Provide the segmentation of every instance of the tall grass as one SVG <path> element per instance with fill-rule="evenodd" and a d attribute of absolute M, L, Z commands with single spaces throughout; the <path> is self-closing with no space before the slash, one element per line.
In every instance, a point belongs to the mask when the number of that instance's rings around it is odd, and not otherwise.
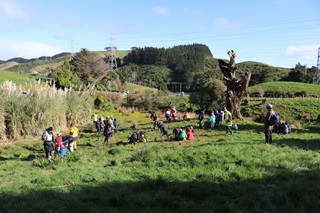
<path fill-rule="evenodd" d="M 13 139 L 17 139 L 22 136 L 39 136 L 48 126 L 53 126 L 56 131 L 65 131 L 70 122 L 75 122 L 82 125 L 90 121 L 90 117 L 93 106 L 93 101 L 90 95 L 86 92 L 78 92 L 58 90 L 45 85 L 45 86 L 32 82 L 17 86 L 16 84 L 11 81 L 4 81 L 0 87 L 0 123 L 0 139 L 3 141 Z"/>

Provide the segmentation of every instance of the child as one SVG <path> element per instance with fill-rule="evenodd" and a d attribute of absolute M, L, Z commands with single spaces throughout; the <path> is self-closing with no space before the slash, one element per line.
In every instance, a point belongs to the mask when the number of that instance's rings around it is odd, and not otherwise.
<path fill-rule="evenodd" d="M 70 133 L 68 141 L 68 144 L 67 149 L 72 153 L 74 153 L 74 138 L 72 133 Z"/>
<path fill-rule="evenodd" d="M 185 131 L 185 130 L 182 129 L 182 130 L 179 135 L 178 140 L 181 141 L 179 144 L 182 145 L 182 141 L 186 140 L 187 136 L 187 135 Z"/>
<path fill-rule="evenodd" d="M 59 131 L 57 134 L 56 140 L 57 144 L 56 146 L 56 150 L 58 153 L 62 145 L 62 137 Z"/>
<path fill-rule="evenodd" d="M 194 138 L 194 133 L 193 133 L 191 128 L 187 128 L 186 134 L 187 136 L 187 138 L 185 139 L 189 140 L 193 140 Z"/>

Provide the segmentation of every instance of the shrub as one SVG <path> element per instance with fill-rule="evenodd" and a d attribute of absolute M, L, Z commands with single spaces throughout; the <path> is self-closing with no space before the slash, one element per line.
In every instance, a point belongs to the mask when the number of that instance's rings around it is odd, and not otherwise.
<path fill-rule="evenodd" d="M 18 87 L 11 81 L 5 81 L 0 87 L 0 94 L 2 98 L 0 101 L 0 137 L 2 140 L 11 139 L 17 139 L 22 136 L 39 136 L 46 128 L 50 126 L 54 127 L 54 130 L 63 131 L 70 123 L 75 121 L 79 124 L 83 124 L 90 121 L 86 118 L 90 117 L 93 103 L 93 101 L 89 93 L 85 92 L 76 92 L 69 90 L 58 90 L 47 85 L 43 86 L 34 82 L 29 83 Z"/>

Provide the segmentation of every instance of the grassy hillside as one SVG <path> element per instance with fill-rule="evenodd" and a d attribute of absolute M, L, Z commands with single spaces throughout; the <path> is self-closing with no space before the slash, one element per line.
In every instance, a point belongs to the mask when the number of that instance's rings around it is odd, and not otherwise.
<path fill-rule="evenodd" d="M 196 129 L 197 137 L 192 141 L 184 141 L 181 146 L 175 141 L 160 142 L 160 132 L 151 130 L 152 124 L 148 115 L 137 111 L 127 116 L 122 116 L 116 112 L 98 112 L 104 116 L 113 114 L 120 123 L 119 130 L 108 145 L 103 146 L 103 135 L 94 131 L 92 126 L 81 126 L 77 152 L 63 158 L 57 157 L 52 163 L 48 163 L 45 159 L 42 143 L 38 138 L 33 140 L 26 139 L 14 145 L 0 146 L 0 212 L 8 212 L 143 212 L 319 212 L 320 208 L 319 196 L 320 188 L 320 149 L 318 132 L 307 129 L 294 129 L 290 135 L 274 135 L 274 144 L 265 146 L 262 124 L 252 122 L 237 122 L 240 130 L 232 135 L 225 135 L 224 127 L 208 130 Z M 128 144 L 127 139 L 135 129 L 141 129 L 149 141 L 135 145 Z M 185 127 L 191 125 L 198 126 L 196 117 L 189 122 L 180 120 L 176 122 L 167 124 L 170 134 L 176 126 Z M 130 128 L 134 122 L 137 128 Z"/>
<path fill-rule="evenodd" d="M 28 75 L 22 74 L 20 74 L 13 72 L 2 70 L 0 70 L 0 84 L 4 82 L 6 80 L 10 80 L 18 84 L 21 83 L 31 80 L 33 79 Z"/>
<path fill-rule="evenodd" d="M 131 92 L 138 91 L 136 90 L 143 91 L 148 90 L 157 91 L 157 89 L 148 87 L 135 84 L 130 83 L 126 83 L 125 89 L 130 91 Z"/>
<path fill-rule="evenodd" d="M 9 68 L 14 66 L 19 65 L 19 63 L 12 61 L 8 62 L 5 63 L 1 64 L 0 65 L 0 70 L 4 70 L 9 69 Z"/>
<path fill-rule="evenodd" d="M 256 96 L 260 96 L 283 97 L 289 97 L 296 94 L 296 96 L 311 96 L 320 97 L 320 85 L 295 82 L 268 82 L 266 83 L 262 83 L 248 88 L 248 92 L 253 95 Z"/>

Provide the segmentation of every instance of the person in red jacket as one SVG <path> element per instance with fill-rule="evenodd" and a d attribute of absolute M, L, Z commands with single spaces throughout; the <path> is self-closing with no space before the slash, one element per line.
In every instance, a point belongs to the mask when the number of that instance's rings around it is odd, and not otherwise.
<path fill-rule="evenodd" d="M 194 133 L 193 133 L 191 128 L 187 128 L 186 132 L 187 138 L 187 140 L 193 140 L 194 138 Z"/>
<path fill-rule="evenodd" d="M 62 145 L 63 147 L 62 142 L 62 137 L 60 133 L 61 132 L 57 132 L 56 143 L 57 141 L 56 150 L 57 151 L 59 151 L 61 147 Z"/>

